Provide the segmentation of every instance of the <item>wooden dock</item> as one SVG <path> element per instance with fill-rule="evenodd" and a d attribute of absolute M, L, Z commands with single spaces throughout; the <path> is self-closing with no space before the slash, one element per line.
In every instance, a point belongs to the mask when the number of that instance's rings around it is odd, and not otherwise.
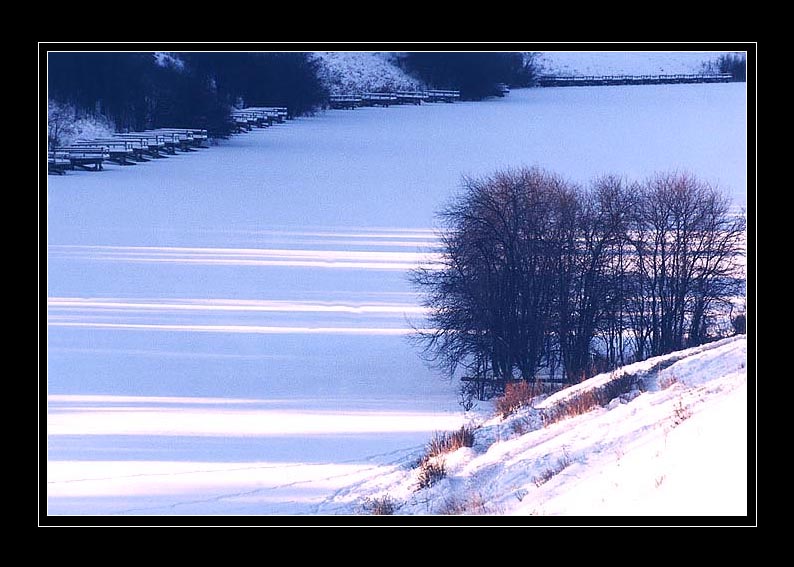
<path fill-rule="evenodd" d="M 48 153 L 48 173 L 60 175 L 79 169 L 94 171 L 102 171 L 106 162 L 124 166 L 132 166 L 166 158 L 181 153 L 189 153 L 208 147 L 209 137 L 207 130 L 194 128 L 160 128 L 136 132 L 117 133 L 112 136 L 78 140 L 62 147 L 53 148 Z M 450 103 L 460 99 L 460 90 L 432 90 L 428 91 L 376 92 L 330 95 L 328 106 L 334 109 L 351 109 L 368 106 L 388 107 L 394 105 L 431 103 L 442 102 Z M 280 124 L 292 117 L 287 107 L 263 107 L 257 106 L 232 109 L 228 118 L 231 133 L 246 133 L 254 129 L 267 128 Z"/>
<path fill-rule="evenodd" d="M 460 90 L 430 90 L 428 91 L 411 91 L 377 92 L 334 94 L 330 95 L 328 105 L 330 109 L 351 109 L 376 106 L 387 107 L 394 105 L 402 105 L 406 104 L 417 105 L 424 103 L 445 102 L 452 102 L 460 100 Z"/>
<path fill-rule="evenodd" d="M 353 109 L 362 106 L 363 100 L 361 96 L 357 95 L 330 95 L 329 102 L 329 107 L 333 109 Z"/>
<path fill-rule="evenodd" d="M 730 82 L 733 77 L 729 74 L 660 74 L 658 75 L 589 75 L 573 76 L 545 75 L 540 77 L 538 83 L 542 87 L 604 86 L 629 85 L 685 84 L 704 83 L 723 83 Z"/>
<path fill-rule="evenodd" d="M 165 158 L 180 152 L 191 152 L 207 147 L 208 137 L 207 130 L 194 128 L 161 128 L 140 132 L 118 133 L 108 137 L 100 137 L 89 139 L 79 139 L 67 145 L 54 148 L 48 152 L 48 173 L 60 175 L 79 169 L 91 171 L 102 171 L 106 162 L 111 162 L 123 166 L 129 166 Z"/>
<path fill-rule="evenodd" d="M 159 128 L 137 132 L 116 133 L 111 136 L 88 139 L 81 139 L 64 146 L 52 148 L 48 153 L 48 173 L 59 175 L 78 169 L 102 171 L 106 162 L 110 162 L 124 166 L 129 166 L 166 158 L 177 154 L 194 152 L 209 147 L 209 134 L 206 129 L 196 128 Z M 233 132 L 247 132 L 255 128 L 264 128 L 284 122 L 291 117 L 287 107 L 249 107 L 230 111 L 229 120 Z"/>

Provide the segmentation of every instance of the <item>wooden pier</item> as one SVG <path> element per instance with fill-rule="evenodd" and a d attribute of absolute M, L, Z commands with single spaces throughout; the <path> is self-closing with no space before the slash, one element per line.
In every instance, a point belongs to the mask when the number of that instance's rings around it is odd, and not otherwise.
<path fill-rule="evenodd" d="M 733 77 L 729 74 L 660 74 L 658 75 L 591 75 L 571 76 L 545 75 L 540 77 L 538 83 L 542 87 L 604 86 L 627 85 L 687 84 L 702 83 L 723 83 L 730 82 Z"/>
<path fill-rule="evenodd" d="M 77 140 L 67 145 L 54 148 L 48 152 L 48 173 L 62 175 L 69 171 L 80 169 L 91 171 L 103 171 L 105 162 L 110 162 L 123 166 L 129 166 L 165 158 L 180 152 L 191 152 L 207 147 L 208 137 L 207 130 L 192 128 L 163 128 L 141 132 L 118 133 L 111 136 Z"/>
<path fill-rule="evenodd" d="M 375 106 L 388 107 L 394 105 L 402 105 L 406 104 L 417 105 L 424 103 L 445 102 L 452 102 L 460 100 L 460 91 L 454 90 L 431 90 L 427 91 L 412 91 L 378 92 L 335 94 L 329 96 L 328 106 L 332 109 L 353 109 L 361 107 L 371 107 Z"/>
<path fill-rule="evenodd" d="M 78 169 L 93 171 L 102 171 L 106 162 L 124 166 L 131 166 L 167 158 L 176 154 L 193 152 L 208 147 L 209 136 L 207 130 L 192 128 L 160 128 L 136 132 L 116 133 L 111 136 L 77 140 L 65 146 L 53 148 L 48 153 L 48 173 L 60 175 Z M 328 106 L 334 109 L 351 109 L 368 106 L 388 107 L 396 105 L 444 102 L 449 103 L 460 99 L 460 91 L 450 90 L 428 90 L 430 91 L 374 92 L 330 95 Z M 232 110 L 229 115 L 229 125 L 233 133 L 245 133 L 257 128 L 267 128 L 283 123 L 291 117 L 287 107 L 246 107 Z"/>

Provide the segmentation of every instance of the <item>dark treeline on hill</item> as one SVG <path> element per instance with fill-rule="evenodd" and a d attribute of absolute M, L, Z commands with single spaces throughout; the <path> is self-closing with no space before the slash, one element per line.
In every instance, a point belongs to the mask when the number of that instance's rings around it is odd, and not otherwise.
<path fill-rule="evenodd" d="M 527 87 L 533 83 L 537 75 L 537 71 L 533 54 L 514 52 L 509 53 L 487 52 L 413 52 L 401 54 L 398 60 L 401 67 L 407 72 L 422 80 L 431 88 L 460 90 L 462 99 L 476 100 L 499 94 L 499 82 L 515 87 Z"/>
<path fill-rule="evenodd" d="M 181 53 L 103 52 L 50 52 L 48 56 L 48 91 L 50 100 L 73 108 L 77 116 L 100 115 L 109 118 L 119 132 L 161 127 L 182 127 L 205 128 L 215 135 L 224 135 L 230 131 L 229 113 L 233 107 L 254 106 L 285 106 L 293 116 L 307 114 L 327 103 L 328 93 L 320 78 L 320 62 L 309 53 L 293 52 L 288 53 L 202 52 Z M 463 99 L 479 99 L 501 93 L 498 85 L 529 86 L 536 76 L 533 54 L 517 53 L 402 53 L 397 60 L 405 71 L 426 83 L 429 87 L 460 90 Z"/>
<path fill-rule="evenodd" d="M 720 56 L 715 60 L 704 64 L 704 72 L 713 73 L 725 73 L 730 74 L 733 81 L 740 82 L 746 82 L 747 71 L 746 69 L 747 65 L 746 54 L 742 53 L 728 53 Z"/>
<path fill-rule="evenodd" d="M 732 214 L 727 197 L 692 175 L 677 173 L 660 174 L 639 184 L 613 176 L 600 177 L 584 188 L 541 169 L 522 169 L 464 181 L 463 190 L 440 215 L 444 226 L 440 265 L 415 270 L 412 280 L 424 294 L 424 305 L 430 312 L 426 327 L 415 336 L 428 358 L 453 377 L 458 369 L 477 379 L 478 397 L 487 395 L 486 383 L 497 389 L 512 380 L 561 377 L 565 383 L 575 383 L 598 372 L 703 343 L 732 332 L 744 332 L 744 319 L 733 300 L 743 295 L 744 216 Z"/>
<path fill-rule="evenodd" d="M 48 54 L 48 87 L 50 100 L 71 105 L 81 114 L 102 114 L 111 119 L 118 130 L 138 130 L 155 127 L 185 127 L 206 128 L 216 134 L 229 132 L 229 111 L 234 105 L 257 106 L 286 106 L 293 115 L 306 114 L 322 104 L 328 96 L 318 78 L 317 62 L 307 53 L 215 53 L 207 52 L 174 54 L 165 56 L 152 53 L 53 52 Z"/>
<path fill-rule="evenodd" d="M 743 82 L 746 81 L 746 56 L 742 54 L 728 54 L 720 57 L 717 62 L 720 73 L 729 73 L 735 81 Z"/>

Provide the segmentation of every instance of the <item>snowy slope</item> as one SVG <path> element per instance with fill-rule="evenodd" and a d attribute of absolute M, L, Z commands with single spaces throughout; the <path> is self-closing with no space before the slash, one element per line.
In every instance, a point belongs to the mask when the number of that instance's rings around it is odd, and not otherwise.
<path fill-rule="evenodd" d="M 652 74 L 693 74 L 703 72 L 705 65 L 716 60 L 723 52 L 643 52 L 639 51 L 593 52 L 561 51 L 557 52 L 542 52 L 537 60 L 543 74 L 572 75 L 600 75 L 623 74 L 633 75 Z"/>
<path fill-rule="evenodd" d="M 321 63 L 321 78 L 328 87 L 332 93 L 370 92 L 385 91 L 413 91 L 422 87 L 421 82 L 404 73 L 393 61 L 391 54 L 375 52 L 314 52 Z"/>
<path fill-rule="evenodd" d="M 608 52 L 561 51 L 557 52 L 538 52 L 537 63 L 542 74 L 574 75 L 645 74 L 690 74 L 703 72 L 707 64 L 714 61 L 726 52 L 691 51 L 663 52 L 622 51 Z M 321 77 L 333 93 L 362 92 L 384 90 L 415 90 L 423 87 L 420 81 L 408 75 L 394 63 L 393 54 L 386 52 L 315 52 L 321 63 Z"/>
<path fill-rule="evenodd" d="M 324 511 L 338 513 L 361 511 L 366 502 L 388 497 L 395 502 L 397 514 L 496 514 L 584 516 L 589 515 L 696 516 L 747 515 L 747 430 L 748 387 L 746 369 L 746 338 L 741 336 L 625 367 L 622 371 L 643 377 L 650 388 L 627 401 L 616 399 L 606 407 L 542 428 L 530 416 L 535 410 L 525 410 L 504 420 L 494 417 L 478 426 L 474 447 L 461 449 L 445 457 L 448 476 L 430 488 L 417 489 L 417 471 L 410 460 L 396 465 L 388 473 L 363 481 L 327 504 Z M 606 374 L 584 382 L 577 389 L 588 389 L 615 377 Z M 537 406 L 548 405 L 571 392 L 563 391 Z"/>

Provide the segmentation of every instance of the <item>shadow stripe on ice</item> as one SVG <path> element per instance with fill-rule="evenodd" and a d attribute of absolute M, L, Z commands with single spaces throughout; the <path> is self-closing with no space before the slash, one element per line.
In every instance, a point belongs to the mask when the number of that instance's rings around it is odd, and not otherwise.
<path fill-rule="evenodd" d="M 294 312 L 364 314 L 378 313 L 389 314 L 424 314 L 428 309 L 414 304 L 381 302 L 373 303 L 347 303 L 271 300 L 192 299 L 166 300 L 150 300 L 140 301 L 125 299 L 88 298 L 73 298 L 51 297 L 48 301 L 48 308 L 60 310 L 106 310 L 119 311 L 233 311 L 256 312 Z"/>
<path fill-rule="evenodd" d="M 54 327 L 75 327 L 114 330 L 150 331 L 202 332 L 207 333 L 286 334 L 332 334 L 355 335 L 407 335 L 416 332 L 411 328 L 342 327 L 303 327 L 239 325 L 181 325 L 84 322 L 49 321 L 47 326 Z M 421 331 L 430 332 L 429 328 Z"/>
<path fill-rule="evenodd" d="M 349 250 L 319 250 L 256 248 L 199 248 L 177 247 L 120 246 L 56 245 L 49 248 L 51 257 L 68 259 L 123 262 L 174 263 L 208 265 L 313 267 L 391 270 L 407 270 L 419 266 L 430 268 L 436 267 L 441 257 L 438 253 L 428 252 L 357 251 Z"/>

